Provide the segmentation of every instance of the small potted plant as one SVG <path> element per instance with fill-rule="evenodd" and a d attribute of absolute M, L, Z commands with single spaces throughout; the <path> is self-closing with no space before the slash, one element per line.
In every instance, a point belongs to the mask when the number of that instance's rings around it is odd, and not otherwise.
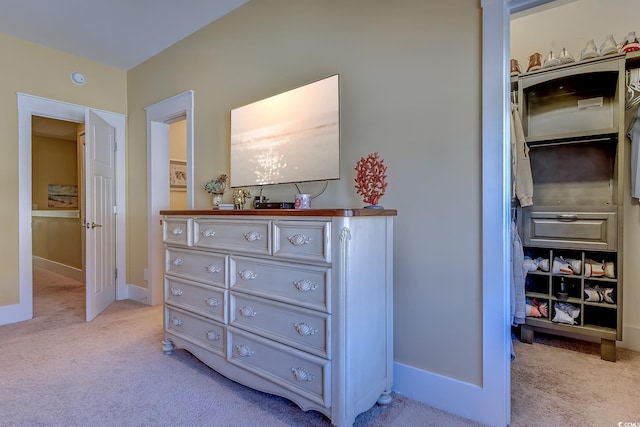
<path fill-rule="evenodd" d="M 226 189 L 226 185 L 228 177 L 226 174 L 221 174 L 216 178 L 212 180 L 206 182 L 204 187 L 207 192 L 213 195 L 213 208 L 217 208 L 222 201 L 222 197 Z"/>

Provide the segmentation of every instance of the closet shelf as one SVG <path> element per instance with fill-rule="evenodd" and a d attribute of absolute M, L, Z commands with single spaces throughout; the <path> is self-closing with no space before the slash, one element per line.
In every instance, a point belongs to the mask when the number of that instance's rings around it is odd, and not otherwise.
<path fill-rule="evenodd" d="M 548 135 L 536 137 L 527 137 L 526 141 L 530 148 L 539 147 L 544 147 L 561 145 L 574 144 L 599 143 L 616 143 L 618 138 L 618 129 L 611 128 L 609 129 L 605 129 L 593 131 L 584 131 L 574 132 L 557 135 Z"/>

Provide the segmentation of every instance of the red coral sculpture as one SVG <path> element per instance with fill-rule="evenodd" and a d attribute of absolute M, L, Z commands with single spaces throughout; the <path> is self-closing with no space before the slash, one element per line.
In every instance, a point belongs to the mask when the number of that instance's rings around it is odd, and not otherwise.
<path fill-rule="evenodd" d="M 374 206 L 378 205 L 379 200 L 384 194 L 387 187 L 386 178 L 387 167 L 384 164 L 384 160 L 380 158 L 378 153 L 374 152 L 365 157 L 361 158 L 356 165 L 355 169 L 357 172 L 355 180 L 355 187 L 358 194 L 362 196 L 364 202 Z"/>

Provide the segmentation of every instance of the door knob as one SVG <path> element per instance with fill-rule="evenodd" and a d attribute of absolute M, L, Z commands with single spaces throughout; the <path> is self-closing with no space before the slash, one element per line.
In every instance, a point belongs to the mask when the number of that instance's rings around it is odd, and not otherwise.
<path fill-rule="evenodd" d="M 90 225 L 91 229 L 98 227 L 102 227 L 102 225 L 101 224 L 97 224 L 92 221 Z"/>

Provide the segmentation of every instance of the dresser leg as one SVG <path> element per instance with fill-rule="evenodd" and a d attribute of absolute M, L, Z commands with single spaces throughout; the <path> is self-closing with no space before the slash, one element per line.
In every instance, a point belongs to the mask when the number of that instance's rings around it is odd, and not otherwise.
<path fill-rule="evenodd" d="M 385 406 L 391 403 L 392 399 L 391 392 L 390 390 L 388 391 L 384 391 L 380 396 L 377 401 L 378 405 Z"/>
<path fill-rule="evenodd" d="M 163 353 L 167 355 L 172 354 L 173 348 L 174 350 L 174 345 L 172 341 L 170 340 L 163 340 L 162 345 L 163 343 L 162 349 L 163 347 Z"/>

